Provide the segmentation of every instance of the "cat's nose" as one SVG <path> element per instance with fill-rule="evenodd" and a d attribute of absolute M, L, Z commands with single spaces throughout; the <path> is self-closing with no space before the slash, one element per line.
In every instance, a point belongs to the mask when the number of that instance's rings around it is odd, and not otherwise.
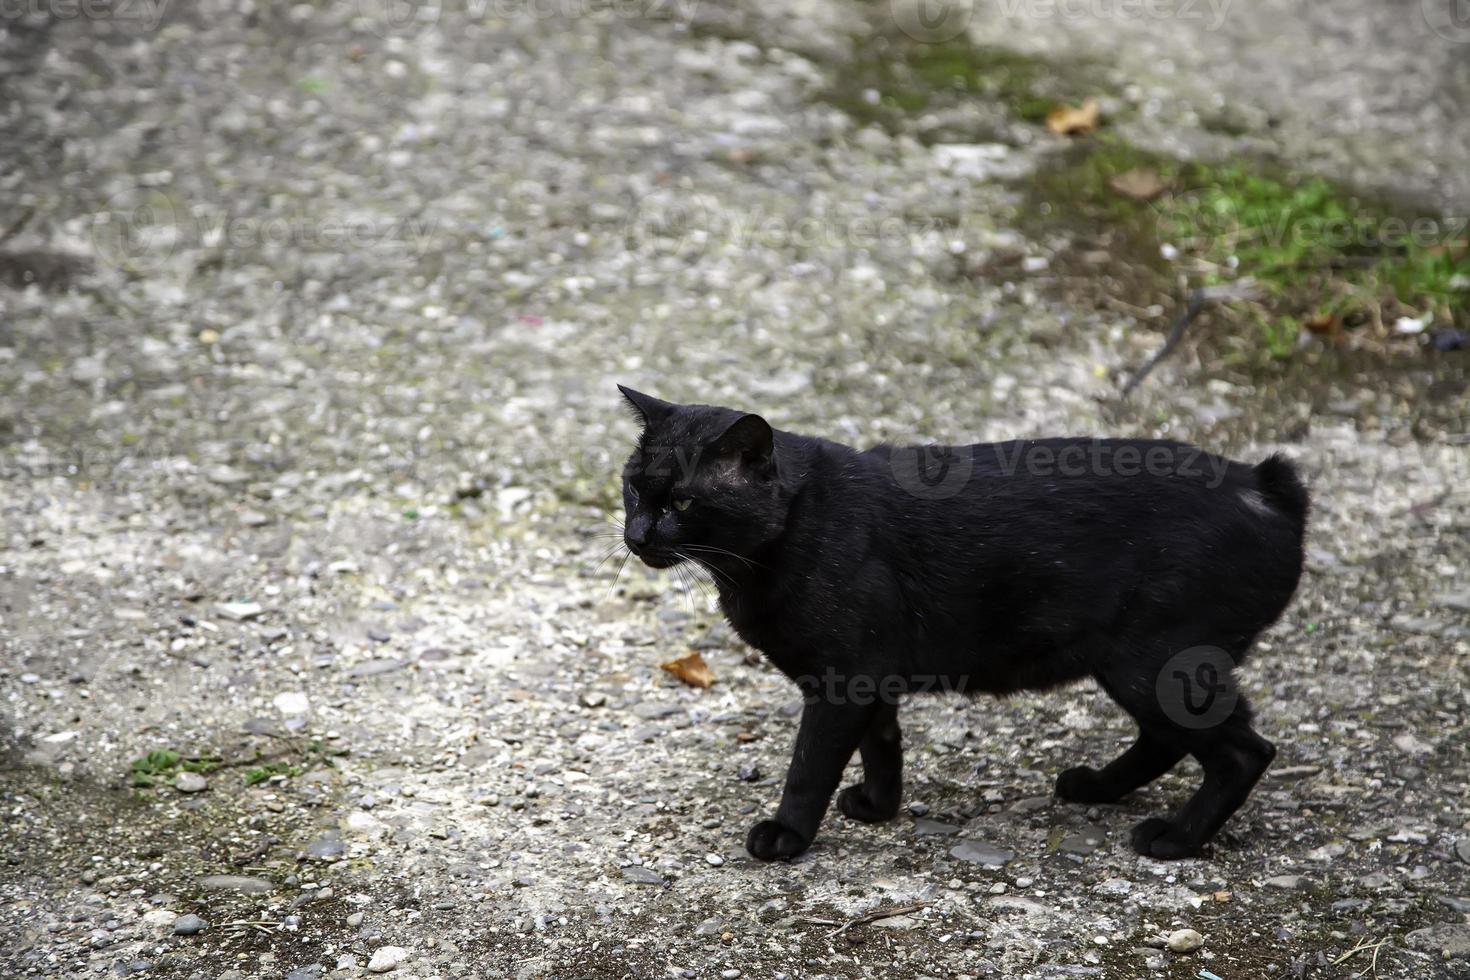
<path fill-rule="evenodd" d="M 629 522 L 625 529 L 625 543 L 636 553 L 647 545 L 652 527 L 651 521 L 645 518 L 636 518 Z"/>

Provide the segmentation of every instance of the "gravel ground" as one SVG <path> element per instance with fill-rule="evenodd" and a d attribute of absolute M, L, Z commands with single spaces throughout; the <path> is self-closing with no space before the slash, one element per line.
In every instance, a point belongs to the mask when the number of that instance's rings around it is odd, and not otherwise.
<path fill-rule="evenodd" d="M 1045 270 L 1047 248 L 1016 231 L 1014 179 L 1042 163 L 1060 144 L 1040 135 L 958 150 L 857 126 L 820 99 L 846 38 L 882 11 L 830 1 L 694 6 L 281 4 L 207 1 L 121 16 L 8 19 L 0 52 L 8 236 L 0 244 L 0 616 L 5 874 L 0 878 L 0 971 L 6 976 L 353 977 L 381 969 L 406 977 L 1173 977 L 1470 977 L 1469 479 L 1464 352 L 1260 374 L 1188 348 L 1120 407 L 1117 382 L 1159 343 L 1125 316 L 1068 304 L 1041 275 L 971 276 L 1000 256 L 1014 269 Z M 794 691 L 732 638 L 700 589 L 609 559 L 618 469 L 634 435 L 613 388 L 618 380 L 663 396 L 761 409 L 775 424 L 857 441 L 1167 433 L 1250 459 L 1280 448 L 1302 462 L 1316 493 L 1309 568 L 1296 604 L 1264 640 L 1246 679 L 1279 760 L 1206 859 L 1160 864 L 1130 852 L 1128 829 L 1194 788 L 1188 767 L 1118 806 L 1079 808 L 1050 798 L 1057 770 L 1113 757 L 1130 736 L 1121 714 L 1091 689 L 964 703 L 933 699 L 907 705 L 907 810 L 882 828 L 830 817 L 814 849 L 793 865 L 761 866 L 743 855 L 744 829 L 774 806 L 794 726 Z M 1326 96 L 1311 87 L 1322 145 L 1345 147 L 1337 123 L 1388 135 L 1398 117 Z M 166 748 L 213 764 L 129 787 L 132 760 Z M 719 678 L 711 689 L 686 688 L 656 666 L 695 647 Z M 1282 21 L 1281 5 L 1236 3 L 1225 23 L 1242 38 Z M 1466 145 L 1464 118 L 1418 135 L 1420 159 Z M 1276 48 L 1291 73 L 1313 78 L 1313 49 Z M 1214 64 L 1211 34 L 1180 73 Z M 1415 170 L 1431 192 L 1465 176 Z M 1390 184 L 1401 144 L 1367 178 Z"/>

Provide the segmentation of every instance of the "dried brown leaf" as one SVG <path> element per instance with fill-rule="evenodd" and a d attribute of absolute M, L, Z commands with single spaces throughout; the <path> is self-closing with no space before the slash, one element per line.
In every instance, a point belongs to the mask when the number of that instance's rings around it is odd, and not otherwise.
<path fill-rule="evenodd" d="M 1145 167 L 1138 167 L 1114 176 L 1109 182 L 1109 186 L 1116 192 L 1137 201 L 1146 202 L 1155 199 L 1167 188 L 1167 183 L 1156 171 Z"/>
<path fill-rule="evenodd" d="M 1053 133 L 1061 135 L 1090 131 L 1096 128 L 1100 120 L 1100 105 L 1097 99 L 1089 97 L 1078 107 L 1060 105 L 1051 110 L 1046 117 L 1046 127 Z"/>
<path fill-rule="evenodd" d="M 685 683 L 700 688 L 710 688 L 715 682 L 715 676 L 699 652 L 691 652 L 683 656 L 661 663 L 660 667 Z"/>
<path fill-rule="evenodd" d="M 1336 334 L 1341 330 L 1342 326 L 1341 320 L 1337 315 L 1329 313 L 1319 313 L 1304 319 L 1303 324 L 1308 331 L 1318 334 Z"/>

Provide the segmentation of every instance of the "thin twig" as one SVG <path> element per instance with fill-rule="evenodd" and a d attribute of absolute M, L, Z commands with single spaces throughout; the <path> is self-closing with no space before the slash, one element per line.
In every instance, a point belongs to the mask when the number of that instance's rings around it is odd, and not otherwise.
<path fill-rule="evenodd" d="M 832 920 L 804 917 L 798 920 L 804 923 L 837 927 L 828 938 L 839 936 L 853 926 L 868 924 L 926 908 L 931 903 L 921 902 L 913 904 L 874 910 L 841 923 Z"/>
<path fill-rule="evenodd" d="M 1360 940 L 1356 946 L 1333 961 L 1331 965 L 1335 966 L 1341 964 L 1360 952 L 1372 951 L 1371 962 L 1357 976 L 1362 977 L 1371 972 L 1376 975 L 1379 953 L 1382 947 L 1389 942 L 1391 937 L 1386 937 L 1375 943 L 1371 943 L 1366 939 Z"/>
<path fill-rule="evenodd" d="M 1176 318 L 1164 345 L 1145 363 L 1125 386 L 1120 395 L 1120 399 L 1126 399 L 1129 395 L 1144 379 L 1177 345 L 1189 324 L 1203 307 L 1206 295 L 1203 289 L 1197 288 L 1190 295 L 1184 308 Z"/>
<path fill-rule="evenodd" d="M 254 928 L 269 932 L 270 930 L 279 928 L 280 924 L 269 920 L 237 920 L 221 924 L 221 928 Z"/>
<path fill-rule="evenodd" d="M 19 217 L 0 234 L 0 244 L 4 243 L 21 231 L 35 213 L 35 208 L 32 206 L 23 208 Z"/>

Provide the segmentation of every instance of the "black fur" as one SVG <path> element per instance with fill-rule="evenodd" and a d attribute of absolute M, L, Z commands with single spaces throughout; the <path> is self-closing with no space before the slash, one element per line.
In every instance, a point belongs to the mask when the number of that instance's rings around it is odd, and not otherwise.
<path fill-rule="evenodd" d="M 1300 578 L 1308 496 L 1291 463 L 1276 455 L 1253 467 L 1168 441 L 1048 439 L 957 447 L 876 448 L 865 451 L 773 429 L 758 416 L 718 407 L 669 403 L 623 388 L 645 429 L 624 473 L 627 545 L 653 568 L 690 560 L 710 569 L 726 617 L 741 636 L 802 688 L 807 701 L 776 817 L 753 826 L 746 845 L 758 859 L 790 858 L 809 847 L 853 751 L 861 752 L 864 779 L 837 796 L 841 812 L 869 823 L 894 817 L 901 801 L 900 694 L 931 689 L 1002 694 L 1093 677 L 1140 725 L 1136 744 L 1104 768 L 1070 768 L 1057 778 L 1057 795 L 1081 803 L 1111 802 L 1161 776 L 1189 753 L 1204 767 L 1204 783 L 1176 815 L 1139 824 L 1132 839 L 1138 852 L 1162 859 L 1195 855 L 1239 806 L 1274 757 L 1274 747 L 1250 728 L 1250 711 L 1230 679 L 1258 634 L 1283 612 Z"/>

